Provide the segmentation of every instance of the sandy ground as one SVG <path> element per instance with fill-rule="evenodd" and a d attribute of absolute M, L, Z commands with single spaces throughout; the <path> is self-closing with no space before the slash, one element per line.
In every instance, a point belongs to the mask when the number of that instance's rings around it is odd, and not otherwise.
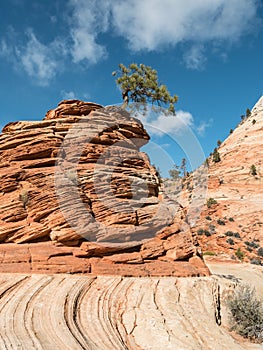
<path fill-rule="evenodd" d="M 245 263 L 214 263 L 208 260 L 206 262 L 211 272 L 216 275 L 221 276 L 237 278 L 240 282 L 248 284 L 255 287 L 257 294 L 263 299 L 263 267 L 251 264 Z"/>

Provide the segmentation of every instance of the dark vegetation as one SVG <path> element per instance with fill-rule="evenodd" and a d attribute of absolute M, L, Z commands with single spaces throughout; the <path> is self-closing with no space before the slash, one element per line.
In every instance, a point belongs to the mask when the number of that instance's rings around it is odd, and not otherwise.
<path fill-rule="evenodd" d="M 248 285 L 239 285 L 236 289 L 232 295 L 228 299 L 227 304 L 229 308 L 230 312 L 230 318 L 231 330 L 235 331 L 242 336 L 251 340 L 261 343 L 263 340 L 263 305 L 261 300 L 256 297 L 255 289 L 253 289 Z"/>

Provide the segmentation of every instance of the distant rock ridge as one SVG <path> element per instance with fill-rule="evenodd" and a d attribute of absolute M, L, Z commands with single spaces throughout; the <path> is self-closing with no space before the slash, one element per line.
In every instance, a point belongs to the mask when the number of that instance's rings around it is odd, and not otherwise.
<path fill-rule="evenodd" d="M 262 217 L 263 209 L 263 95 L 252 109 L 251 114 L 242 120 L 239 124 L 222 143 L 218 148 L 221 160 L 218 162 L 214 163 L 211 156 L 208 160 L 209 165 L 208 174 L 208 184 L 207 201 L 210 197 L 216 202 L 208 206 L 204 205 L 200 220 L 196 224 L 193 230 L 197 233 L 199 242 L 202 247 L 203 251 L 208 253 L 239 260 L 251 261 L 258 264 L 263 262 L 263 221 Z M 185 182 L 185 188 L 190 186 L 191 178 Z M 252 174 L 251 167 L 255 167 L 256 173 Z M 189 197 L 189 192 L 186 191 L 184 198 Z M 183 204 L 187 207 L 188 204 L 184 201 Z"/>
<path fill-rule="evenodd" d="M 140 151 L 140 147 L 148 142 L 149 136 L 140 121 L 132 117 L 125 111 L 115 107 L 105 107 L 94 103 L 75 100 L 65 100 L 60 103 L 56 109 L 48 111 L 43 121 L 25 121 L 10 123 L 4 127 L 0 139 L 0 192 L 1 196 L 0 209 L 0 272 L 83 272 L 97 274 L 111 274 L 135 276 L 156 275 L 195 276 L 208 275 L 209 271 L 202 260 L 196 238 L 185 220 L 186 214 L 182 207 L 166 198 L 159 191 L 160 185 L 156 170 L 150 163 L 147 155 Z"/>

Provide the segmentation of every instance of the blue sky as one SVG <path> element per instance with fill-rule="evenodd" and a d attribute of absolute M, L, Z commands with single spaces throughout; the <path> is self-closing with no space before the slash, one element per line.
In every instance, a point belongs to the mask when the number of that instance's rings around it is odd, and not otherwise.
<path fill-rule="evenodd" d="M 171 93 L 180 96 L 176 106 L 177 120 L 161 118 L 157 120 L 147 120 L 147 123 L 156 127 L 151 132 L 153 144 L 150 151 L 153 158 L 159 153 L 153 149 L 160 147 L 161 154 L 153 162 L 162 167 L 163 153 L 169 154 L 168 168 L 184 156 L 189 160 L 195 157 L 195 145 L 191 156 L 184 148 L 188 135 L 184 132 L 179 120 L 184 120 L 185 128 L 191 129 L 192 137 L 196 137 L 206 157 L 213 150 L 218 139 L 224 140 L 229 133 L 230 128 L 235 128 L 247 108 L 252 108 L 262 94 L 263 30 L 263 2 L 258 0 L 79 0 L 10 0 L 0 2 L 1 19 L 0 26 L 0 47 L 1 103 L 0 128 L 10 121 L 21 120 L 38 120 L 43 118 L 47 110 L 55 108 L 59 101 L 66 98 L 76 98 L 108 105 L 121 102 L 121 95 L 111 74 L 121 62 L 127 65 L 132 62 L 143 63 L 157 69 L 160 81 L 166 84 Z M 192 159 L 193 167 L 199 162 Z M 181 152 L 176 143 L 182 146 Z M 158 132 L 159 128 L 163 131 L 162 135 Z"/>

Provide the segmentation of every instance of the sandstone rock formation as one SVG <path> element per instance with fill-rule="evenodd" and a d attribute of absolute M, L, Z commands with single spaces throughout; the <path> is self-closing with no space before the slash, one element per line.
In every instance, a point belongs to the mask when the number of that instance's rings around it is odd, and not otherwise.
<path fill-rule="evenodd" d="M 108 276 L 58 275 L 42 275 L 0 274 L 0 350 L 22 349 L 27 350 L 40 349 L 51 350 L 55 349 L 84 350 L 153 350 L 174 349 L 235 350 L 262 349 L 261 344 L 253 344 L 228 332 L 228 318 L 225 300 L 229 292 L 234 288 L 237 278 L 229 275 L 228 267 L 220 271 L 220 276 L 192 278 L 156 277 L 128 278 Z M 262 287 L 262 271 L 252 270 L 252 264 L 244 269 L 236 268 L 241 273 L 245 271 Z"/>
<path fill-rule="evenodd" d="M 263 207 L 263 98 L 262 96 L 251 112 L 251 115 L 244 119 L 220 146 L 218 149 L 220 155 L 221 161 L 214 163 L 211 156 L 208 160 L 209 164 L 208 171 L 208 190 L 206 195 L 206 199 L 213 198 L 216 202 L 213 204 L 211 200 L 211 205 L 204 205 L 200 219 L 193 229 L 198 235 L 198 239 L 204 251 L 221 255 L 238 259 L 238 256 L 245 260 L 257 263 L 263 262 L 263 221 L 262 219 Z M 185 182 L 185 188 L 183 204 L 188 205 L 186 198 L 191 198 L 191 194 L 187 189 L 193 185 L 191 175 Z M 253 164 L 256 169 L 256 174 L 252 175 L 251 168 Z M 238 249 L 243 253 L 237 253 Z"/>
<path fill-rule="evenodd" d="M 161 275 L 194 276 L 210 274 L 200 257 L 197 242 L 185 220 L 185 212 L 178 204 L 162 196 L 159 190 L 160 184 L 155 168 L 151 166 L 147 155 L 139 151 L 140 147 L 148 141 L 149 137 L 141 122 L 122 110 L 112 107 L 103 107 L 97 104 L 73 100 L 61 101 L 57 108 L 48 112 L 42 121 L 18 122 L 7 124 L 0 136 L 0 192 L 1 196 L 0 209 L 0 259 L 2 272 L 87 272 L 95 274 L 146 275 Z"/>

